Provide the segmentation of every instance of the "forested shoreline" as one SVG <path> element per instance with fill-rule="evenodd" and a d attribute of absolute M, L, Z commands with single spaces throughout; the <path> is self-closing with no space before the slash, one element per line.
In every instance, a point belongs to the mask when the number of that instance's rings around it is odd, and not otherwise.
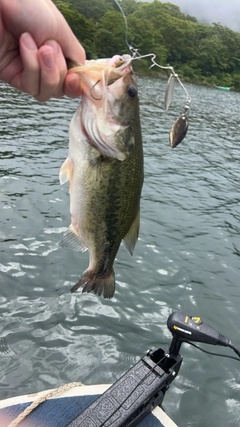
<path fill-rule="evenodd" d="M 151 3 L 133 0 L 118 0 L 126 15 L 128 26 L 128 41 L 143 54 L 153 53 L 157 56 L 156 61 L 163 66 L 171 65 L 183 80 L 199 84 L 228 86 L 235 90 L 240 90 L 240 34 L 218 23 L 208 25 L 198 22 L 196 18 L 182 13 L 179 7 L 170 3 L 163 3 L 159 0 L 155 0 Z M 113 0 L 54 0 L 54 2 L 65 17 L 76 36 L 85 48 L 88 59 L 104 57 L 110 57 L 116 54 L 129 53 L 126 43 L 126 36 L 124 19 L 117 6 Z M 144 73 L 164 73 L 155 67 L 151 70 L 147 70 L 151 63 L 149 59 L 144 59 L 140 61 L 135 61 L 134 68 Z"/>

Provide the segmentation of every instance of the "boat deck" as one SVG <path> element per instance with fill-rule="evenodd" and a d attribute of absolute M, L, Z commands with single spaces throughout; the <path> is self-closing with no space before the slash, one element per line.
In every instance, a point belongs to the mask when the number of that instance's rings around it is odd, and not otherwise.
<path fill-rule="evenodd" d="M 64 392 L 56 397 L 51 398 L 43 402 L 26 417 L 24 421 L 19 424 L 19 427 L 65 427 L 79 415 L 85 409 L 102 393 L 111 385 L 97 385 L 95 386 L 78 386 Z M 33 402 L 44 396 L 49 390 L 42 392 L 29 395 L 15 397 L 0 401 L 0 411 L 1 427 L 6 427 Z M 139 427 L 178 427 L 166 414 L 163 410 L 158 407 L 139 423 Z M 90 422 L 86 427 L 94 427 L 94 423 Z"/>

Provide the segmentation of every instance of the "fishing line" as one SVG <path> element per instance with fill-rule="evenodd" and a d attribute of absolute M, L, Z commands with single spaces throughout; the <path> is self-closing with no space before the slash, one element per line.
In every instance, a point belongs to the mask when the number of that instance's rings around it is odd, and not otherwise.
<path fill-rule="evenodd" d="M 125 25 L 125 41 L 132 55 L 132 60 L 139 60 L 145 58 L 150 58 L 152 63 L 149 68 L 150 69 L 155 66 L 164 70 L 169 70 L 171 74 L 168 81 L 165 94 L 165 110 L 167 111 L 170 106 L 172 102 L 174 87 L 175 80 L 177 80 L 180 85 L 185 92 L 187 98 L 186 103 L 183 114 L 180 115 L 173 125 L 171 129 L 169 134 L 170 144 L 172 148 L 176 147 L 185 137 L 188 129 L 188 123 L 187 116 L 190 106 L 191 98 L 186 88 L 183 84 L 178 75 L 174 70 L 172 66 L 163 66 L 159 64 L 155 61 L 156 55 L 153 53 L 142 55 L 138 52 L 138 49 L 134 48 L 128 41 L 128 27 L 127 18 L 118 0 L 113 0 L 119 9 L 123 17 Z"/>
<path fill-rule="evenodd" d="M 128 25 L 126 16 L 121 6 L 117 0 L 114 0 L 115 3 L 118 7 L 123 17 L 125 24 L 125 41 L 129 49 L 131 50 L 131 47 L 129 43 L 128 42 Z"/>
<path fill-rule="evenodd" d="M 127 45 L 129 49 L 133 55 L 133 60 L 146 58 L 149 57 L 151 58 L 152 64 L 149 68 L 150 69 L 155 66 L 156 66 L 162 69 L 169 70 L 172 74 L 178 81 L 184 90 L 187 96 L 187 103 L 191 103 L 191 98 L 188 92 L 185 87 L 182 83 L 179 77 L 175 72 L 172 66 L 163 66 L 159 64 L 155 61 L 156 55 L 153 53 L 142 55 L 138 52 L 138 49 L 135 49 L 128 41 L 128 25 L 127 18 L 125 14 L 123 9 L 117 0 L 113 0 L 118 7 L 123 17 L 125 25 L 125 40 Z"/>

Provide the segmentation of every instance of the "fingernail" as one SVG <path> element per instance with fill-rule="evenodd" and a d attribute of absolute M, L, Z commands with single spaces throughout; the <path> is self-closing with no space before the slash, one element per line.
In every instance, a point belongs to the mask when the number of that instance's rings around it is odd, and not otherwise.
<path fill-rule="evenodd" d="M 36 44 L 33 39 L 29 33 L 23 33 L 21 36 L 22 41 L 25 46 L 28 50 L 36 50 L 37 48 Z"/>
<path fill-rule="evenodd" d="M 42 58 L 43 62 L 46 67 L 46 68 L 50 69 L 54 68 L 55 64 L 55 59 L 54 55 L 52 51 L 47 51 L 49 52 L 43 52 L 42 54 Z"/>
<path fill-rule="evenodd" d="M 54 40 L 49 40 L 44 44 L 51 47 L 52 47 L 52 48 L 56 54 L 59 54 L 61 50 L 59 44 Z"/>

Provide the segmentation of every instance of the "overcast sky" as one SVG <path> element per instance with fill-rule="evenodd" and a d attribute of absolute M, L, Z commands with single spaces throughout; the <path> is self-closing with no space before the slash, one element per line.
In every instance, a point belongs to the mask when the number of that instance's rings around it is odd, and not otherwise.
<path fill-rule="evenodd" d="M 240 32 L 240 0 L 169 0 L 170 3 L 178 5 L 183 13 L 188 14 L 197 18 L 200 22 L 209 23 L 216 22 L 220 22 L 224 26 L 231 28 L 232 30 Z M 160 0 L 163 2 L 165 0 Z"/>

